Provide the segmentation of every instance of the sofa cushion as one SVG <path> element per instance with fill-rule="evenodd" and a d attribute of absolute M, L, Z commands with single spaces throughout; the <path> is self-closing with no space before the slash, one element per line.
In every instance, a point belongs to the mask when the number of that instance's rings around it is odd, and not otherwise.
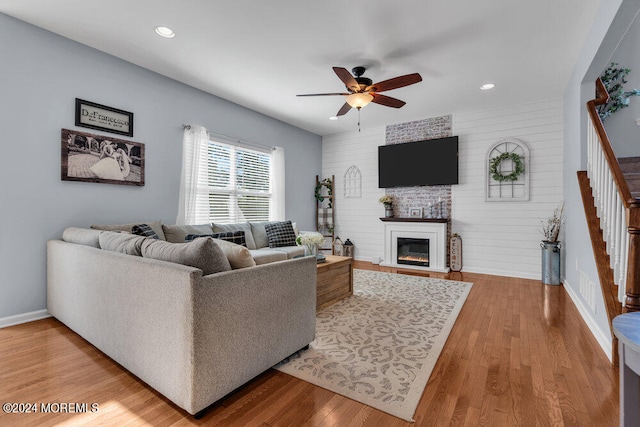
<path fill-rule="evenodd" d="M 303 246 L 285 246 L 287 247 L 283 247 L 273 248 L 272 250 L 285 253 L 286 254 L 288 259 L 292 259 L 292 258 L 305 255 L 305 250 Z"/>
<path fill-rule="evenodd" d="M 213 238 L 215 242 L 225 254 L 230 264 L 232 269 L 238 269 L 256 266 L 256 263 L 248 249 L 244 246 L 227 241 Z"/>
<path fill-rule="evenodd" d="M 103 232 L 99 230 L 93 230 L 84 228 L 72 227 L 68 227 L 63 231 L 62 240 L 71 243 L 79 244 L 89 246 L 96 248 L 100 248 L 99 239 L 99 235 Z"/>
<path fill-rule="evenodd" d="M 257 266 L 258 265 L 266 264 L 278 261 L 282 261 L 287 260 L 287 255 L 285 252 L 267 248 L 260 248 L 262 249 L 250 250 L 250 252 Z"/>
<path fill-rule="evenodd" d="M 252 233 L 252 229 L 249 223 L 223 224 L 212 223 L 212 228 L 214 233 L 231 232 L 240 231 L 244 231 L 245 235 L 246 246 L 250 249 L 256 249 L 256 244 Z"/>
<path fill-rule="evenodd" d="M 190 234 L 185 237 L 186 242 L 194 240 L 195 238 L 204 237 L 211 237 L 215 239 L 224 240 L 238 245 L 247 246 L 246 244 L 245 235 L 244 231 L 237 231 L 231 232 L 232 231 L 228 232 L 208 234 L 202 235 Z"/>
<path fill-rule="evenodd" d="M 268 246 L 271 248 L 276 248 L 296 245 L 295 241 L 296 237 L 291 221 L 285 221 L 281 222 L 277 222 L 265 224 L 265 229 L 268 239 Z"/>
<path fill-rule="evenodd" d="M 100 233 L 99 239 L 100 247 L 104 250 L 118 252 L 130 255 L 142 256 L 141 250 L 142 244 L 147 238 L 142 236 L 132 234 L 106 231 Z"/>
<path fill-rule="evenodd" d="M 145 224 L 137 224 L 139 225 L 134 225 L 132 228 L 132 234 L 150 238 L 159 239 L 158 235 L 149 225 Z"/>
<path fill-rule="evenodd" d="M 201 269 L 203 271 L 203 275 L 207 275 L 223 271 L 228 271 L 232 269 L 226 256 L 220 248 L 216 244 L 212 238 L 200 238 L 188 243 L 174 243 L 145 238 L 142 244 L 142 256 L 144 257 L 177 263 Z"/>
<path fill-rule="evenodd" d="M 255 244 L 256 249 L 264 248 L 268 248 L 269 244 L 268 239 L 264 225 L 272 223 L 269 221 L 264 221 L 262 222 L 250 222 L 251 229 Z"/>
<path fill-rule="evenodd" d="M 200 225 L 164 225 L 162 226 L 166 240 L 166 241 L 174 243 L 185 243 L 185 237 L 190 234 L 201 235 L 206 235 L 214 233 L 210 224 L 202 224 Z"/>
<path fill-rule="evenodd" d="M 99 230 L 112 231 L 125 231 L 131 233 L 133 226 L 141 224 L 147 224 L 154 230 L 161 240 L 166 240 L 165 236 L 163 232 L 163 226 L 160 220 L 156 221 L 142 221 L 124 224 L 108 224 L 100 225 L 92 224 L 90 228 Z"/>

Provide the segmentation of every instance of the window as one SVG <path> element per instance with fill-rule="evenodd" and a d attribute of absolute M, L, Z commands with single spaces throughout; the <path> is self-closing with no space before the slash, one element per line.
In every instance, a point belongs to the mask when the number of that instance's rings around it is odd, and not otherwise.
<path fill-rule="evenodd" d="M 229 223 L 251 221 L 278 221 L 285 219 L 285 160 L 283 147 L 265 147 L 217 136 L 199 125 L 184 125 L 183 154 L 178 213 L 175 224 Z"/>
<path fill-rule="evenodd" d="M 270 183 L 271 171 L 271 158 L 270 153 L 258 151 L 210 140 L 207 145 L 206 169 L 199 174 L 198 187 L 204 189 L 209 202 L 209 209 L 207 222 L 224 223 L 230 223 L 250 221 L 266 221 L 270 219 L 270 209 L 272 196 Z"/>

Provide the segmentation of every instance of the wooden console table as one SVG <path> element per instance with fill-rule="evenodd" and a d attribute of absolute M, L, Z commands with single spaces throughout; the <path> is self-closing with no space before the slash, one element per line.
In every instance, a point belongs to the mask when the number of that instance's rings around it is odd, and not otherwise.
<path fill-rule="evenodd" d="M 326 255 L 326 262 L 317 264 L 317 311 L 329 306 L 353 294 L 353 269 L 352 258 L 332 255 Z"/>

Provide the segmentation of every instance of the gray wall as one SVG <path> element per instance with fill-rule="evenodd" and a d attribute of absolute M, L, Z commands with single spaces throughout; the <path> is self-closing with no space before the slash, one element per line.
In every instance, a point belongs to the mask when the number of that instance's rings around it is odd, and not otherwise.
<path fill-rule="evenodd" d="M 630 103 L 628 107 L 618 111 L 605 120 L 604 124 L 617 157 L 625 157 L 640 156 L 640 127 L 635 121 L 640 118 L 640 97 L 635 96 L 630 98 Z M 605 68 L 612 62 L 618 63 L 620 67 L 632 69 L 627 78 L 628 83 L 623 86 L 626 91 L 640 88 L 640 19 L 636 18 L 613 54 L 609 62 L 605 64 Z"/>
<path fill-rule="evenodd" d="M 181 161 L 182 123 L 199 123 L 213 131 L 251 141 L 284 147 L 286 160 L 286 215 L 304 229 L 314 229 L 314 197 L 315 175 L 321 173 L 321 137 L 291 126 L 25 23 L 0 14 L 0 131 L 4 159 L 0 173 L 0 318 L 46 309 L 46 240 L 59 237 L 66 226 L 87 226 L 93 223 L 113 223 L 160 219 L 166 223 L 174 223 L 177 211 Z M 60 181 L 60 130 L 66 128 L 89 132 L 93 130 L 74 127 L 75 97 L 134 112 L 134 137 L 129 139 L 146 144 L 146 185 L 142 187 Z"/>
<path fill-rule="evenodd" d="M 610 0 L 601 2 L 601 6 L 567 87 L 564 97 L 565 140 L 564 145 L 564 185 L 566 224 L 565 229 L 565 241 L 563 247 L 564 285 L 580 311 L 585 321 L 607 354 L 611 358 L 611 337 L 595 263 L 576 175 L 577 171 L 586 170 L 586 137 L 587 121 L 585 103 L 595 96 L 595 80 L 610 61 L 613 52 L 640 5 L 637 0 Z"/>

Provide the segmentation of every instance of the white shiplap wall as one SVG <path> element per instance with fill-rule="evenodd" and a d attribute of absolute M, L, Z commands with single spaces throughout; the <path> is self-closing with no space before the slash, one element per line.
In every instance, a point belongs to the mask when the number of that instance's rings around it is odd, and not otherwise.
<path fill-rule="evenodd" d="M 459 164 L 460 184 L 452 186 L 452 231 L 461 234 L 463 241 L 463 271 L 533 278 L 540 278 L 540 261 L 541 221 L 551 215 L 563 198 L 563 127 L 562 100 L 550 101 L 468 113 L 453 114 L 453 135 L 459 135 Z M 323 177 L 336 175 L 336 234 L 344 240 L 349 237 L 356 246 L 355 259 L 370 261 L 383 256 L 383 227 L 379 218 L 385 213 L 378 199 L 385 191 L 378 188 L 377 165 L 377 146 L 385 144 L 385 127 L 331 135 L 323 138 Z M 485 159 L 490 146 L 499 140 L 510 137 L 524 141 L 530 149 L 530 200 L 525 202 L 485 202 Z M 356 165 L 362 172 L 362 199 L 345 199 L 343 194 L 344 174 L 351 165 Z"/>
<path fill-rule="evenodd" d="M 541 266 L 541 221 L 546 219 L 563 200 L 563 123 L 562 100 L 549 101 L 464 114 L 453 114 L 453 134 L 459 136 L 459 185 L 452 186 L 453 232 L 459 233 L 463 240 L 463 271 L 468 271 L 520 277 L 540 278 Z M 530 190 L 530 200 L 521 202 L 485 201 L 486 163 L 487 152 L 495 142 L 508 137 L 517 138 L 525 142 L 530 150 L 529 168 Z"/>
<path fill-rule="evenodd" d="M 335 176 L 335 232 L 344 242 L 348 237 L 355 244 L 355 259 L 370 261 L 375 257 L 382 257 L 384 252 L 383 245 L 383 231 L 382 222 L 378 219 L 384 216 L 384 206 L 377 200 L 384 194 L 384 190 L 378 188 L 378 174 L 377 147 L 385 144 L 385 127 L 369 129 L 363 129 L 362 132 L 354 131 L 327 136 L 323 137 L 322 160 L 323 177 Z M 344 175 L 348 168 L 353 165 L 357 166 L 360 170 L 362 175 L 362 198 L 344 198 Z"/>

